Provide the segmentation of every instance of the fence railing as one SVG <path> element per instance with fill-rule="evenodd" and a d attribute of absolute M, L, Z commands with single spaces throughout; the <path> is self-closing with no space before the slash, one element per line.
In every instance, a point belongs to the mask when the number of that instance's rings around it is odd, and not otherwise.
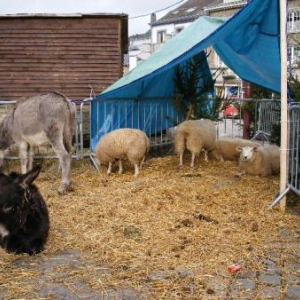
<path fill-rule="evenodd" d="M 112 99 L 104 101 L 91 101 L 91 97 L 80 101 L 74 101 L 77 107 L 76 111 L 75 132 L 74 141 L 75 151 L 72 158 L 80 159 L 93 153 L 100 136 L 113 129 L 114 125 L 119 128 L 124 127 L 138 128 L 142 130 L 146 131 L 151 141 L 151 146 L 159 146 L 174 142 L 174 134 L 176 125 L 183 121 L 179 116 L 174 108 L 171 98 L 163 101 L 159 98 L 155 99 L 148 99 L 118 100 Z M 235 100 L 233 104 L 238 108 L 239 113 L 231 116 L 222 112 L 216 126 L 219 137 L 223 136 L 240 137 L 251 139 L 258 139 L 264 141 L 272 142 L 271 138 L 275 126 L 280 127 L 280 101 L 267 99 L 263 100 L 245 99 L 240 100 Z M 288 158 L 288 182 L 287 187 L 274 201 L 269 207 L 276 205 L 290 190 L 300 196 L 300 105 L 291 105 L 289 113 L 289 124 L 288 137 L 289 141 Z M 15 107 L 16 101 L 0 101 L 0 121 L 3 115 Z M 41 155 L 37 154 L 34 158 L 55 158 L 55 156 L 45 154 Z M 10 159 L 17 159 L 19 156 L 10 154 L 5 158 Z M 88 140 L 87 152 L 84 144 Z M 280 133 L 278 132 L 278 141 L 280 141 Z M 247 117 L 248 112 L 251 117 Z"/>
<path fill-rule="evenodd" d="M 108 132 L 120 128 L 136 128 L 145 131 L 150 138 L 151 146 L 157 146 L 166 144 L 173 141 L 173 127 L 182 121 L 174 106 L 173 98 L 168 98 L 124 98 L 102 99 L 94 99 L 91 103 L 91 148 L 92 152 L 95 152 L 98 141 Z"/>
<path fill-rule="evenodd" d="M 74 142 L 73 140 L 74 149 L 72 157 L 76 159 L 80 159 L 87 155 L 84 150 L 84 133 L 89 135 L 90 127 L 89 129 L 90 119 L 90 98 L 78 101 L 73 101 L 76 105 L 76 111 L 74 123 Z M 56 156 L 50 147 L 38 147 L 34 157 L 36 159 L 52 158 L 56 158 Z M 17 101 L 13 100 L 9 101 L 0 101 L 0 122 L 5 115 L 14 108 Z M 14 145 L 8 150 L 8 154 L 4 158 L 11 160 L 19 158 L 17 153 L 16 153 Z"/>
<path fill-rule="evenodd" d="M 224 111 L 221 112 L 217 127 L 218 137 L 226 136 L 233 137 L 241 137 L 247 139 L 253 139 L 270 142 L 274 131 L 280 122 L 280 108 L 281 110 L 280 100 L 266 99 L 238 99 L 230 102 L 227 107 L 233 106 L 237 108 L 238 112 L 232 110 L 226 111 L 226 106 Z M 230 112 L 234 112 L 231 115 Z"/>
<path fill-rule="evenodd" d="M 300 105 L 292 105 L 289 107 L 288 122 L 289 126 L 288 127 L 288 147 L 287 151 L 288 163 L 288 170 L 287 185 L 285 190 L 280 193 L 269 207 L 270 209 L 277 204 L 289 191 L 293 191 L 295 193 L 300 197 Z"/>

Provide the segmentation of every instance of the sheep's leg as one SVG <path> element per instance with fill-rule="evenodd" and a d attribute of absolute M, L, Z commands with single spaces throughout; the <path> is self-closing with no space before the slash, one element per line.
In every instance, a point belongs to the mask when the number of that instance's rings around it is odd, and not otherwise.
<path fill-rule="evenodd" d="M 138 164 L 134 164 L 135 169 L 135 173 L 134 176 L 137 177 L 138 177 L 139 173 L 139 168 Z"/>
<path fill-rule="evenodd" d="M 108 175 L 111 174 L 112 170 L 112 162 L 109 162 L 108 164 L 108 168 L 107 173 Z"/>
<path fill-rule="evenodd" d="M 239 170 L 239 172 L 234 176 L 240 178 L 241 178 L 242 175 L 246 174 L 246 171 L 244 170 Z"/>
<path fill-rule="evenodd" d="M 204 160 L 207 161 L 208 161 L 208 152 L 206 150 L 202 149 L 202 150 L 204 153 Z"/>
<path fill-rule="evenodd" d="M 190 167 L 193 168 L 194 168 L 195 160 L 195 156 L 196 156 L 194 152 L 192 152 L 191 161 Z"/>
<path fill-rule="evenodd" d="M 142 159 L 142 161 L 141 161 L 139 169 L 142 170 L 142 166 L 144 162 L 145 159 L 145 155 Z"/>
<path fill-rule="evenodd" d="M 179 167 L 182 167 L 183 165 L 183 153 L 180 153 L 179 158 Z"/>
<path fill-rule="evenodd" d="M 119 166 L 119 174 L 122 174 L 123 172 L 123 168 L 122 161 L 120 158 L 118 162 Z"/>

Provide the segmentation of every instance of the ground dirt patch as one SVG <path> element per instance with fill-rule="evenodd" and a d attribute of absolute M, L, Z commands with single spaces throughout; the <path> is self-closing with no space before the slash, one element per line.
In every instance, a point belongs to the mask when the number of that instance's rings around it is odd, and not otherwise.
<path fill-rule="evenodd" d="M 237 170 L 235 162 L 204 161 L 198 158 L 195 169 L 189 169 L 189 157 L 186 158 L 185 165 L 182 169 L 178 169 L 178 158 L 174 156 L 147 159 L 137 180 L 133 175 L 133 167 L 125 165 L 125 174 L 107 176 L 105 167 L 98 172 L 87 159 L 73 161 L 72 170 L 74 191 L 65 196 L 58 196 L 57 191 L 60 181 L 60 171 L 56 160 L 44 160 L 42 172 L 36 182 L 48 205 L 51 222 L 50 236 L 44 252 L 35 256 L 7 254 L 1 249 L 0 274 L 0 299 L 221 299 L 217 295 L 220 282 L 227 286 L 234 275 L 228 271 L 228 266 L 234 263 L 241 265 L 247 272 L 261 272 L 264 268 L 262 262 L 267 253 L 272 252 L 272 247 L 276 247 L 276 253 L 287 250 L 280 246 L 288 242 L 280 232 L 286 230 L 299 235 L 299 216 L 294 214 L 295 206 L 283 214 L 277 206 L 271 210 L 266 210 L 278 191 L 279 177 L 262 178 L 251 176 L 245 176 L 238 180 L 235 176 Z M 8 161 L 5 166 L 4 172 L 19 170 L 19 161 Z"/>

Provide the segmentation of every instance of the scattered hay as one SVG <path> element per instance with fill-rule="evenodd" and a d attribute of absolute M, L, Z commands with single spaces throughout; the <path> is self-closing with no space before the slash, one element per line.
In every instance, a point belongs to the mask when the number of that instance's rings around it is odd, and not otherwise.
<path fill-rule="evenodd" d="M 120 297 L 126 293 L 134 299 L 141 295 L 148 299 L 195 299 L 195 296 L 214 294 L 214 290 L 208 286 L 208 282 L 216 276 L 222 276 L 225 282 L 231 276 L 226 268 L 233 263 L 242 264 L 244 270 L 260 270 L 264 267 L 261 262 L 267 252 L 280 251 L 279 243 L 284 242 L 279 233 L 280 229 L 295 229 L 299 223 L 299 217 L 288 213 L 283 214 L 277 207 L 271 210 L 266 210 L 278 191 L 279 177 L 262 178 L 244 175 L 240 180 L 235 179 L 236 167 L 235 162 L 200 161 L 192 172 L 188 166 L 178 169 L 178 160 L 174 155 L 162 158 L 152 158 L 146 162 L 139 177 L 135 180 L 132 166 L 126 166 L 124 175 L 114 174 L 106 176 L 106 167 L 98 173 L 87 159 L 73 162 L 72 173 L 74 185 L 74 192 L 62 197 L 56 193 L 60 182 L 60 174 L 57 161 L 44 161 L 43 170 L 36 182 L 48 204 L 51 222 L 50 236 L 44 252 L 36 256 L 6 254 L 2 249 L 0 265 L 1 271 L 0 293 L 6 294 L 8 298 L 25 298 L 34 295 L 38 298 L 55 299 L 55 288 L 61 289 L 62 285 L 81 297 L 90 298 L 79 289 L 77 282 L 84 283 L 85 292 L 90 289 L 102 295 Z M 19 162 L 10 162 L 5 168 L 10 171 L 19 169 Z M 61 253 L 67 253 L 67 257 Z"/>

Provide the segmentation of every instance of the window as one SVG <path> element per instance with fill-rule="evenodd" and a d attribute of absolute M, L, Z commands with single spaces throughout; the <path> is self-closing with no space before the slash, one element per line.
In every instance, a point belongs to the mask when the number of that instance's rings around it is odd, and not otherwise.
<path fill-rule="evenodd" d="M 176 30 L 176 34 L 177 34 L 183 30 L 185 28 L 183 27 L 177 27 Z"/>
<path fill-rule="evenodd" d="M 158 31 L 157 34 L 157 42 L 158 44 L 163 43 L 166 41 L 166 31 Z"/>
<path fill-rule="evenodd" d="M 296 46 L 291 46 L 289 47 L 288 48 L 288 59 L 289 63 L 293 65 L 294 64 L 298 62 L 299 62 L 300 52 L 300 47 Z"/>
<path fill-rule="evenodd" d="M 287 21 L 287 28 L 288 32 L 299 32 L 300 30 L 300 9 L 296 9 L 288 12 Z"/>

